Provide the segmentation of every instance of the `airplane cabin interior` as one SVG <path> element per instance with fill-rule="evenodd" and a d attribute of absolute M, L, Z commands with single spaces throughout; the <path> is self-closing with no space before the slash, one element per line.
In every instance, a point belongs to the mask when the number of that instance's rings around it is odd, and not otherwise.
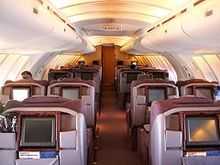
<path fill-rule="evenodd" d="M 220 159 L 220 25 L 220 0 L 214 0 L 0 0 L 0 165 L 149 165 L 219 165 Z"/>

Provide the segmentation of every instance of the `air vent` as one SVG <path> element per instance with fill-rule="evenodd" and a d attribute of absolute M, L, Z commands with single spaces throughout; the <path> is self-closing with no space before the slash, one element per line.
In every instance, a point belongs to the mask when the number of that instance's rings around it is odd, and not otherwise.
<path fill-rule="evenodd" d="M 33 7 L 33 12 L 34 14 L 38 14 L 38 9 L 34 8 Z"/>
<path fill-rule="evenodd" d="M 187 9 L 184 9 L 180 12 L 181 14 L 186 13 Z"/>
<path fill-rule="evenodd" d="M 200 4 L 206 0 L 199 0 L 192 5 L 196 6 Z"/>
<path fill-rule="evenodd" d="M 205 12 L 205 16 L 208 17 L 212 15 L 213 15 L 213 10 L 209 10 Z"/>

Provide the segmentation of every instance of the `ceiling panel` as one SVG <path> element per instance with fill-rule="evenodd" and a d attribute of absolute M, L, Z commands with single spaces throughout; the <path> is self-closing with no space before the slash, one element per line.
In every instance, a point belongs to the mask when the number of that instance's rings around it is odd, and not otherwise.
<path fill-rule="evenodd" d="M 106 42 L 109 38 L 111 42 L 116 38 L 110 38 L 110 36 L 121 38 L 118 36 L 127 36 L 131 37 L 136 32 L 144 28 L 150 27 L 153 24 L 166 16 L 178 8 L 190 1 L 191 0 L 50 0 L 53 5 L 57 7 L 61 12 L 64 15 L 70 20 L 74 26 L 80 30 L 85 32 L 91 39 L 93 35 L 94 36 L 99 37 L 103 36 L 107 36 Z M 102 21 L 96 21 L 100 19 Z"/>

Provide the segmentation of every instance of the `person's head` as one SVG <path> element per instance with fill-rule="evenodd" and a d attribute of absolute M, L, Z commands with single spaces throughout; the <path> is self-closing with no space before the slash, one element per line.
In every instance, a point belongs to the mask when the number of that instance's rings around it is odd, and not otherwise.
<path fill-rule="evenodd" d="M 32 77 L 32 73 L 28 71 L 25 71 L 21 73 L 22 78 L 28 80 L 34 79 Z"/>

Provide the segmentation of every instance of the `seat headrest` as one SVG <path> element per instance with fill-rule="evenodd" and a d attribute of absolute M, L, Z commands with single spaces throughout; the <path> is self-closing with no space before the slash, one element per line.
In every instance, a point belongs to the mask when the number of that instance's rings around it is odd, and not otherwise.
<path fill-rule="evenodd" d="M 64 98 L 56 96 L 33 96 L 35 97 L 31 97 L 24 100 L 22 102 L 14 100 L 10 101 L 7 103 L 5 108 L 6 110 L 8 109 L 22 107 L 61 107 L 71 109 L 75 111 L 80 112 L 81 108 L 81 101 L 79 100 L 71 100 Z"/>

